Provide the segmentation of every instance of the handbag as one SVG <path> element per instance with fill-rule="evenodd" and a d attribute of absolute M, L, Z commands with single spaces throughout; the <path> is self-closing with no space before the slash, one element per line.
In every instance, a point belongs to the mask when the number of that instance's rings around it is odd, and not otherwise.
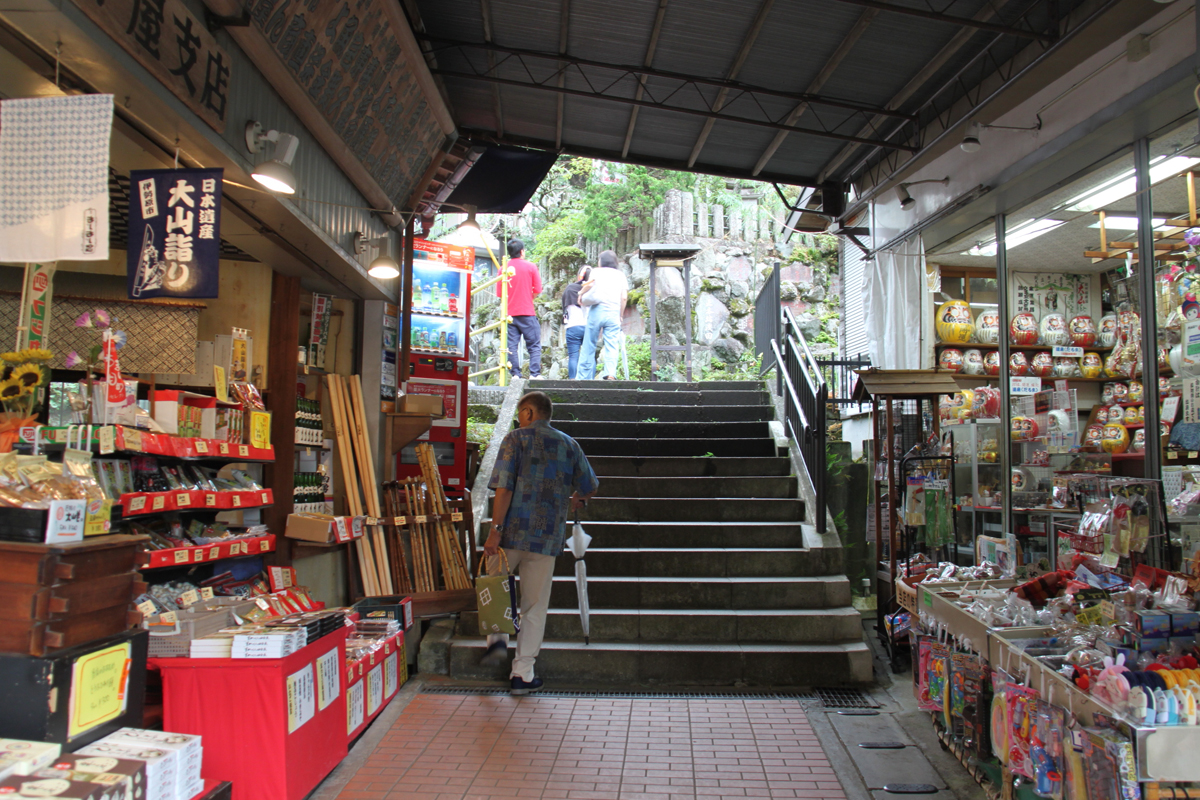
<path fill-rule="evenodd" d="M 479 574 L 475 580 L 475 586 L 480 634 L 517 634 L 520 627 L 515 595 L 515 577 L 511 572 L 505 552 L 502 548 L 498 553 L 502 566 L 502 573 L 494 575 L 484 575 L 485 565 L 489 559 L 485 556 L 479 560 Z"/>

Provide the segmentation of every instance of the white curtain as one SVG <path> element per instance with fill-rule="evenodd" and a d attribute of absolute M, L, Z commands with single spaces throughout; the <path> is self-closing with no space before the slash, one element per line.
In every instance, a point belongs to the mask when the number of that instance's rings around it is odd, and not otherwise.
<path fill-rule="evenodd" d="M 884 369 L 921 369 L 921 307 L 925 265 L 923 242 L 918 234 L 887 252 L 878 252 L 874 262 L 867 262 L 863 286 L 868 345 L 872 366 Z"/>

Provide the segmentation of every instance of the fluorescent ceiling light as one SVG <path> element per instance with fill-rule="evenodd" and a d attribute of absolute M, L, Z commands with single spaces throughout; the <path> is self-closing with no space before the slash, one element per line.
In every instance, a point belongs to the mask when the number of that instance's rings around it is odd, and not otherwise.
<path fill-rule="evenodd" d="M 1066 207 L 1069 211 L 1087 212 L 1101 209 L 1136 192 L 1136 179 L 1134 170 L 1128 170 L 1120 175 L 1082 194 L 1067 202 Z M 1151 160 L 1150 177 L 1151 186 L 1189 168 L 1200 162 L 1200 158 L 1161 155 Z"/>
<path fill-rule="evenodd" d="M 1137 230 L 1139 226 L 1137 217 L 1129 216 L 1113 216 L 1109 215 L 1105 217 L 1104 222 L 1106 230 Z M 1152 223 L 1156 230 L 1166 230 L 1166 218 L 1153 218 Z M 1100 228 L 1100 222 L 1097 221 L 1088 227 L 1097 229 Z"/>
<path fill-rule="evenodd" d="M 1063 220 L 1045 218 L 1032 220 L 1015 226 L 1006 233 L 1006 249 L 1011 249 L 1066 224 Z M 975 256 L 995 257 L 997 250 L 996 241 L 994 239 L 989 242 L 977 244 L 964 254 Z"/>

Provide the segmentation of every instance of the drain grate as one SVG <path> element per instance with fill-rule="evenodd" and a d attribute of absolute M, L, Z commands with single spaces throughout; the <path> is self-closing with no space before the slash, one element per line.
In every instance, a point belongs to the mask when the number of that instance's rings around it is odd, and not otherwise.
<path fill-rule="evenodd" d="M 870 698 L 857 689 L 835 688 L 816 688 L 816 693 L 825 708 L 861 708 L 870 709 L 879 708 L 880 704 Z"/>
<path fill-rule="evenodd" d="M 722 692 L 704 691 L 651 691 L 563 690 L 544 690 L 524 696 L 530 698 L 577 699 L 598 698 L 625 699 L 696 699 L 700 700 L 741 699 L 769 699 L 812 700 L 817 699 L 813 693 L 804 691 L 754 690 Z M 427 684 L 420 689 L 422 694 L 444 695 L 507 696 L 509 692 L 508 688 Z"/>

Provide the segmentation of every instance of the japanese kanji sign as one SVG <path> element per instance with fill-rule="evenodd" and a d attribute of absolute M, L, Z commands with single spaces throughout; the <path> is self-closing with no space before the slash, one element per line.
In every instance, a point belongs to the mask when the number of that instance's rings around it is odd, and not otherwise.
<path fill-rule="evenodd" d="M 160 297 L 214 298 L 218 296 L 218 275 L 220 251 L 220 210 L 223 169 L 187 169 L 183 170 L 143 170 L 130 172 L 129 239 L 127 250 L 127 280 L 128 296 L 133 299 Z"/>
<path fill-rule="evenodd" d="M 223 132 L 226 120 L 232 61 L 199 18 L 189 11 L 181 0 L 74 0 L 80 9 L 216 131 Z"/>

